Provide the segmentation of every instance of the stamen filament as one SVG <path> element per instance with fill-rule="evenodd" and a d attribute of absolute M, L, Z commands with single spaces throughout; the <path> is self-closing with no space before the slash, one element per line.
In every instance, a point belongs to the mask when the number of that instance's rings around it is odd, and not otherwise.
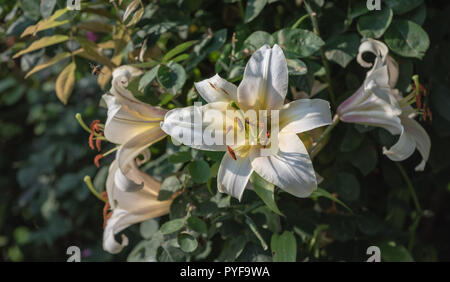
<path fill-rule="evenodd" d="M 87 175 L 87 176 L 84 177 L 84 181 L 93 195 L 97 197 L 100 200 L 106 203 L 106 201 L 95 189 L 92 183 L 91 177 Z"/>

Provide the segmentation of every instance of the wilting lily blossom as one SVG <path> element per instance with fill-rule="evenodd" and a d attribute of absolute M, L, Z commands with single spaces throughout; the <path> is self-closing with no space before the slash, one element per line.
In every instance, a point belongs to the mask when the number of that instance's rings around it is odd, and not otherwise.
<path fill-rule="evenodd" d="M 428 159 L 431 145 L 429 136 L 420 124 L 414 119 L 419 113 L 410 106 L 413 101 L 414 96 L 403 97 L 398 90 L 394 88 L 397 82 L 398 76 L 398 68 L 397 64 L 388 54 L 388 48 L 384 43 L 372 39 L 364 40 L 360 46 L 357 61 L 364 67 L 373 67 L 367 74 L 363 84 L 355 93 L 338 106 L 337 113 L 341 121 L 366 125 L 381 127 L 387 130 L 394 135 L 400 135 L 398 142 L 389 149 L 383 147 L 383 153 L 393 161 L 401 161 L 406 159 L 412 155 L 417 147 L 423 159 L 415 169 L 419 171 L 423 170 Z M 366 52 L 370 52 L 376 56 L 375 62 L 372 64 L 363 60 L 362 55 Z"/>
<path fill-rule="evenodd" d="M 195 84 L 197 91 L 208 104 L 201 106 L 194 106 L 172 110 L 167 113 L 161 127 L 174 140 L 197 149 L 227 152 L 222 159 L 217 177 L 218 191 L 227 193 L 240 200 L 247 185 L 251 174 L 255 172 L 267 181 L 298 197 L 308 197 L 317 187 L 317 181 L 311 160 L 305 147 L 297 134 L 332 123 L 329 102 L 319 99 L 303 99 L 284 104 L 288 86 L 288 67 L 282 50 L 277 44 L 271 48 L 265 45 L 252 55 L 245 69 L 243 79 L 238 87 L 222 78 L 218 75 Z"/>
<path fill-rule="evenodd" d="M 132 78 L 141 74 L 140 70 L 127 66 L 123 66 L 116 69 L 113 73 L 113 77 L 111 90 L 102 97 L 106 104 L 108 109 L 107 120 L 105 124 L 104 133 L 105 137 L 111 142 L 120 145 L 117 154 L 118 169 L 115 174 L 117 181 L 118 188 L 124 191 L 136 191 L 142 188 L 142 184 L 127 180 L 126 174 L 134 165 L 135 160 L 139 155 L 148 151 L 148 147 L 166 136 L 165 132 L 161 130 L 160 125 L 167 110 L 151 106 L 136 99 L 133 95 L 127 88 L 129 82 Z"/>
<path fill-rule="evenodd" d="M 169 213 L 173 198 L 165 201 L 158 201 L 158 195 L 161 184 L 157 181 L 147 174 L 138 169 L 138 165 L 141 161 L 137 164 L 133 165 L 126 173 L 126 178 L 137 183 L 141 183 L 141 189 L 134 192 L 124 192 L 119 186 L 115 176 L 119 168 L 116 160 L 111 163 L 109 170 L 109 174 L 106 183 L 107 199 L 109 203 L 109 207 L 112 211 L 109 215 L 104 217 L 106 222 L 103 237 L 103 249 L 114 254 L 120 252 L 124 247 L 128 245 L 128 240 L 126 236 L 122 234 L 122 242 L 116 242 L 115 235 L 133 224 L 164 215 Z M 146 157 L 142 162 L 147 161 Z"/>

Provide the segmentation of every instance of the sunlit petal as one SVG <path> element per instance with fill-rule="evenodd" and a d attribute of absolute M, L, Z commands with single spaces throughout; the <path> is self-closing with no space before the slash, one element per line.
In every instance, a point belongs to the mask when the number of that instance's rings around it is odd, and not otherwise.
<path fill-rule="evenodd" d="M 195 83 L 195 86 L 200 95 L 204 98 L 206 102 L 210 103 L 215 102 L 224 102 L 237 101 L 237 86 L 223 79 L 217 74 L 209 79 L 206 79 L 200 82 Z"/>
<path fill-rule="evenodd" d="M 276 45 L 271 49 L 267 44 L 256 51 L 251 57 L 245 69 L 243 79 L 238 88 L 238 98 L 239 106 L 244 110 L 252 108 L 255 109 L 279 109 L 283 104 L 287 92 L 288 82 L 288 72 L 286 60 L 280 47 Z"/>
<path fill-rule="evenodd" d="M 289 133 L 279 133 L 279 151 L 276 155 L 256 157 L 252 159 L 252 166 L 257 173 L 267 181 L 276 185 L 289 193 L 298 197 L 307 197 L 317 188 L 316 175 L 311 160 L 305 147 L 297 135 Z"/>

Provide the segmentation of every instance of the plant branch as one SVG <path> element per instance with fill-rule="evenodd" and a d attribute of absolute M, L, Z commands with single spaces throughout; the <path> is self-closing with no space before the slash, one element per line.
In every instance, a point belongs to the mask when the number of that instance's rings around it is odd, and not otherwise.
<path fill-rule="evenodd" d="M 321 46 L 320 51 L 322 63 L 325 69 L 325 78 L 326 82 L 328 85 L 327 89 L 329 93 L 329 96 L 332 107 L 334 107 L 336 103 L 335 96 L 334 92 L 332 88 L 331 81 L 330 67 L 327 59 L 325 55 L 324 48 L 322 47 Z M 318 23 L 317 19 L 317 15 L 311 8 L 308 2 L 309 1 L 304 0 L 305 7 L 308 14 L 310 18 L 313 28 L 314 33 L 318 36 L 320 36 L 320 32 Z"/>

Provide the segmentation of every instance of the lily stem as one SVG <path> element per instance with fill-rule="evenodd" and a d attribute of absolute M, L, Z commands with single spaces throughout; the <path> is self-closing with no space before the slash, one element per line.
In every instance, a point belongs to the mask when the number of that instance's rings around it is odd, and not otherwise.
<path fill-rule="evenodd" d="M 395 162 L 400 172 L 406 183 L 415 206 L 416 211 L 416 215 L 415 216 L 414 221 L 409 229 L 410 231 L 410 238 L 408 246 L 408 249 L 411 251 L 413 247 L 414 243 L 416 230 L 420 222 L 421 218 L 423 214 L 421 206 L 414 188 L 410 179 L 403 167 L 399 162 Z"/>
<path fill-rule="evenodd" d="M 325 78 L 326 82 L 328 85 L 327 89 L 329 93 L 330 100 L 333 107 L 336 105 L 335 96 L 333 89 L 332 88 L 331 82 L 330 67 L 325 55 L 324 49 L 322 46 L 320 49 L 321 58 L 325 71 Z M 316 14 L 311 8 L 308 2 L 308 1 L 305 0 L 304 2 L 306 10 L 310 18 L 311 22 L 313 26 L 313 30 L 316 35 L 320 37 L 320 32 Z"/>
<path fill-rule="evenodd" d="M 333 121 L 320 136 L 317 140 L 317 141 L 312 144 L 308 151 L 310 155 L 314 150 L 315 150 L 320 143 L 324 140 L 327 135 L 329 135 L 334 128 L 339 122 L 340 120 L 339 115 L 336 114 L 333 119 Z"/>

